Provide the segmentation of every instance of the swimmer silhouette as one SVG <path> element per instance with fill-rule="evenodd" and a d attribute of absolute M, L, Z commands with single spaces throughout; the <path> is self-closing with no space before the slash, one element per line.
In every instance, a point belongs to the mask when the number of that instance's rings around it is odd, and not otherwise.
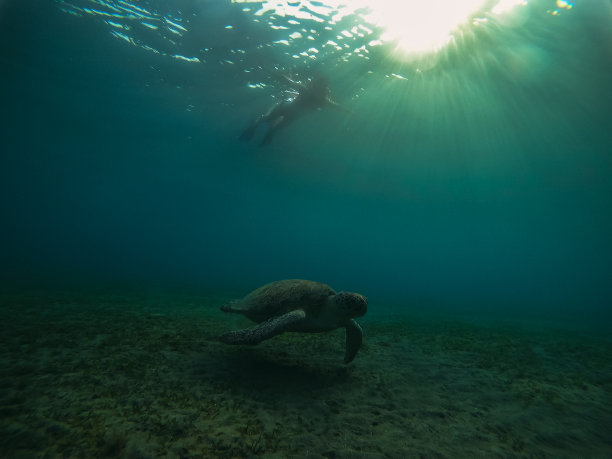
<path fill-rule="evenodd" d="M 342 109 L 344 108 L 331 100 L 329 96 L 329 88 L 327 80 L 322 77 L 316 77 L 307 83 L 303 84 L 295 81 L 284 75 L 282 76 L 294 86 L 296 91 L 293 96 L 272 107 L 268 112 L 255 118 L 244 132 L 240 135 L 240 140 L 245 141 L 251 140 L 258 126 L 263 123 L 267 123 L 269 126 L 261 144 L 263 146 L 267 145 L 271 142 L 273 137 L 279 130 L 288 126 L 294 121 L 302 116 L 325 106 L 334 106 Z"/>

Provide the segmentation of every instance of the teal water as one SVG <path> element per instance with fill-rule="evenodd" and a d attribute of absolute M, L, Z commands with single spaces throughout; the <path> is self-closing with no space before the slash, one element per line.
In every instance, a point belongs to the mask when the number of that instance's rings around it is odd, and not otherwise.
<path fill-rule="evenodd" d="M 610 109 L 612 96 L 608 82 L 612 59 L 609 2 L 580 2 L 560 8 L 553 1 L 533 1 L 496 15 L 496 1 L 479 6 L 454 33 L 455 41 L 419 59 L 395 50 L 397 42 L 384 40 L 384 25 L 368 23 L 368 10 L 322 2 L 291 3 L 287 10 L 260 3 L 200 2 L 98 2 L 83 0 L 32 5 L 6 1 L 2 5 L 3 152 L 1 173 L 3 277 L 28 281 L 183 283 L 192 285 L 250 288 L 274 279 L 298 277 L 323 281 L 339 289 L 362 291 L 373 297 L 460 304 L 511 302 L 531 308 L 606 311 L 611 299 L 612 219 Z M 324 109 L 299 120 L 264 148 L 236 140 L 251 118 L 275 104 L 288 90 L 279 73 L 305 78 L 321 73 L 329 79 L 332 96 L 352 113 Z M 408 12 L 394 11 L 414 28 L 419 3 Z M 423 19 L 428 25 L 443 17 L 443 9 Z"/>
<path fill-rule="evenodd" d="M 612 7 L 609 1 L 467 1 L 463 2 L 321 1 L 271 2 L 186 0 L 158 1 L 83 0 L 35 2 L 0 0 L 0 134 L 0 457 L 610 457 L 612 301 L 612 86 Z M 365 342 L 351 366 L 342 365 L 344 332 L 315 335 L 286 334 L 253 348 L 223 345 L 216 339 L 221 332 L 249 326 L 245 319 L 220 314 L 218 306 L 270 281 L 292 278 L 312 279 L 369 297 L 368 314 L 360 319 Z M 264 126 L 250 143 L 238 139 L 251 120 L 292 93 L 284 75 L 304 82 L 318 74 L 328 79 L 332 99 L 343 107 L 316 110 L 277 134 L 270 145 L 260 147 Z"/>

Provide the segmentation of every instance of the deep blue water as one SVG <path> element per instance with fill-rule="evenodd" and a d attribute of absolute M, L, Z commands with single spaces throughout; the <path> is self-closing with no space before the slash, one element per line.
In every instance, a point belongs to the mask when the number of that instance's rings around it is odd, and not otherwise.
<path fill-rule="evenodd" d="M 382 29 L 369 25 L 364 37 L 354 34 L 345 48 L 337 35 L 361 24 L 356 13 L 326 25 L 327 15 L 306 19 L 279 16 L 272 11 L 256 16 L 260 3 L 236 4 L 221 1 L 133 2 L 130 18 L 127 3 L 78 0 L 72 3 L 0 1 L 0 46 L 2 110 L 2 147 L 0 171 L 2 277 L 6 283 L 191 285 L 200 288 L 235 288 L 247 291 L 271 280 L 298 277 L 326 282 L 336 289 L 364 292 L 372 305 L 391 298 L 408 309 L 439 303 L 459 309 L 474 306 L 555 311 L 596 318 L 609 313 L 612 295 L 612 90 L 609 82 L 612 71 L 612 8 L 609 1 L 576 2 L 570 10 L 542 0 L 527 3 L 520 24 L 494 17 L 491 1 L 473 18 L 489 18 L 477 26 L 471 21 L 456 33 L 457 41 L 429 58 L 415 60 L 395 52 L 391 43 L 371 44 L 382 36 Z M 333 97 L 353 113 L 325 109 L 305 117 L 279 134 L 267 148 L 237 140 L 250 119 L 276 102 L 287 91 L 278 75 L 289 72 L 302 78 L 323 73 L 329 80 Z"/>

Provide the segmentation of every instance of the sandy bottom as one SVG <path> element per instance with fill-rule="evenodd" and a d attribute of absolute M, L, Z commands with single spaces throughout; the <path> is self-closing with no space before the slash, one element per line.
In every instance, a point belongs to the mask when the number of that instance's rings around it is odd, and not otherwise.
<path fill-rule="evenodd" d="M 250 325 L 246 318 L 220 313 L 218 307 L 230 298 L 224 295 L 170 297 L 138 292 L 127 295 L 57 293 L 0 295 L 0 458 L 60 457 L 181 457 L 316 457 L 337 458 L 459 457 L 612 458 L 612 343 L 607 336 L 551 328 L 539 330 L 507 325 L 485 325 L 455 320 L 369 314 L 360 320 L 365 333 L 365 343 L 352 365 L 343 365 L 344 331 L 313 335 L 286 334 L 255 347 L 227 346 L 214 340 L 221 332 Z"/>

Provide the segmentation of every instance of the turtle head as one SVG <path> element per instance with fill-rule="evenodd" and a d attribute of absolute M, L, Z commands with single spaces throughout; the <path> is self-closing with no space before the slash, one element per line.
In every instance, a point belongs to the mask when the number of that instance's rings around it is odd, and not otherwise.
<path fill-rule="evenodd" d="M 361 294 L 349 292 L 340 292 L 334 296 L 334 300 L 339 310 L 341 310 L 347 317 L 352 318 L 360 317 L 366 314 L 367 310 L 367 298 Z"/>

